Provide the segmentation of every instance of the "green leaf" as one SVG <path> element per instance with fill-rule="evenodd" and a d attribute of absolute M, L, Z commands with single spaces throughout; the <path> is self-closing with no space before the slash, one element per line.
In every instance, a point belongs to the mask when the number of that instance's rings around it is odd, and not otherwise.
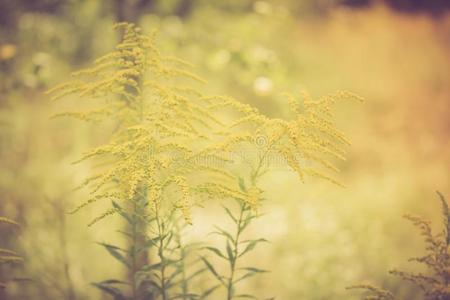
<path fill-rule="evenodd" d="M 121 251 L 126 251 L 116 246 L 104 243 L 97 243 L 102 246 L 107 250 L 109 254 L 129 268 L 130 268 L 130 266 L 126 259 L 120 252 Z"/>
<path fill-rule="evenodd" d="M 185 300 L 186 299 L 199 299 L 200 296 L 198 294 L 192 293 L 187 293 L 183 294 L 178 294 L 168 299 L 171 299 L 169 300 L 181 299 Z"/>
<path fill-rule="evenodd" d="M 189 282 L 194 278 L 207 270 L 206 268 L 203 268 L 196 271 L 192 274 L 188 276 L 184 279 L 178 280 L 178 281 L 173 283 L 172 286 L 176 286 L 182 284 L 183 281 L 188 282 Z"/>
<path fill-rule="evenodd" d="M 239 270 L 244 270 L 253 272 L 258 273 L 267 273 L 268 271 L 266 270 L 253 267 L 247 267 L 243 268 L 239 268 Z"/>
<path fill-rule="evenodd" d="M 123 281 L 114 279 L 109 279 L 107 280 L 106 280 L 96 283 L 97 284 L 103 285 L 118 284 L 123 284 L 128 285 L 131 283 Z"/>
<path fill-rule="evenodd" d="M 241 270 L 246 270 L 250 272 L 248 272 L 233 282 L 236 283 L 243 280 L 253 276 L 257 274 L 264 273 L 268 272 L 268 271 L 261 269 L 250 267 L 246 268 L 241 268 Z"/>
<path fill-rule="evenodd" d="M 208 269 L 221 283 L 225 285 L 225 283 L 221 275 L 218 274 L 218 273 L 213 266 L 206 258 L 201 256 L 202 257 L 200 257 L 205 264 Z"/>
<path fill-rule="evenodd" d="M 173 265 L 175 265 L 181 261 L 183 259 L 164 259 L 162 262 L 162 264 L 166 267 Z"/>
<path fill-rule="evenodd" d="M 226 249 L 228 257 L 229 260 L 231 264 L 234 264 L 235 260 L 234 254 L 232 249 L 231 245 L 227 239 L 226 245 Z"/>
<path fill-rule="evenodd" d="M 198 270 L 193 273 L 186 278 L 186 279 L 188 282 L 192 279 L 199 275 L 205 271 L 207 270 L 204 268 L 202 268 Z"/>
<path fill-rule="evenodd" d="M 238 257 L 240 257 L 244 255 L 248 252 L 254 249 L 258 243 L 263 242 L 267 242 L 267 240 L 265 239 L 255 239 L 257 240 L 253 240 L 249 241 L 246 247 L 243 252 L 238 255 Z"/>
<path fill-rule="evenodd" d="M 140 271 L 143 272 L 148 272 L 153 270 L 158 269 L 162 266 L 162 262 L 158 262 L 160 263 L 150 264 L 152 265 L 146 265 L 142 267 Z"/>
<path fill-rule="evenodd" d="M 122 208 L 117 202 L 113 201 L 112 200 L 112 205 L 115 210 L 116 208 L 116 210 L 128 223 L 132 225 L 133 223 L 132 219 L 129 216 Z"/>
<path fill-rule="evenodd" d="M 148 239 L 142 247 L 137 250 L 138 253 L 144 250 L 146 250 L 150 248 L 151 247 L 156 247 L 160 246 L 157 244 L 161 239 L 161 237 L 154 237 L 156 238 Z"/>
<path fill-rule="evenodd" d="M 241 295 L 236 295 L 235 298 L 243 298 L 252 299 L 256 299 L 258 298 L 252 295 L 246 294 L 239 294 Z"/>
<path fill-rule="evenodd" d="M 245 229 L 251 222 L 256 216 L 250 215 L 248 215 L 246 219 L 242 222 L 242 224 L 239 229 L 239 233 L 243 232 Z"/>
<path fill-rule="evenodd" d="M 208 246 L 209 247 L 204 247 L 204 249 L 208 250 L 214 253 L 220 257 L 225 258 L 223 259 L 227 259 L 227 257 L 223 255 L 221 251 L 217 248 L 216 247 L 212 247 Z"/>
<path fill-rule="evenodd" d="M 167 240 L 165 241 L 165 245 L 169 245 L 173 238 L 174 237 L 173 232 L 174 231 L 170 231 L 168 234 L 163 237 L 164 240 L 167 236 Z"/>
<path fill-rule="evenodd" d="M 226 212 L 229 217 L 233 220 L 236 225 L 238 222 L 237 218 L 232 214 L 231 210 L 227 207 L 222 205 L 222 206 Z"/>
<path fill-rule="evenodd" d="M 202 294 L 199 299 L 205 299 L 207 297 L 220 287 L 220 285 L 217 285 L 207 290 L 203 293 Z"/>
<path fill-rule="evenodd" d="M 159 292 L 161 289 L 159 285 L 153 280 L 152 281 L 151 276 L 150 274 L 146 272 L 139 271 L 134 274 L 136 288 L 138 289 L 145 284 L 146 289 L 151 289 L 152 291 L 156 291 L 155 290 Z M 155 277 L 160 278 L 158 276 L 154 276 L 157 274 L 151 274 Z"/>
<path fill-rule="evenodd" d="M 113 296 L 114 300 L 127 300 L 126 298 L 119 289 L 106 285 L 99 283 L 93 283 L 92 285 L 106 293 L 112 296 Z"/>
<path fill-rule="evenodd" d="M 248 191 L 247 190 L 245 186 L 245 183 L 243 178 L 240 177 L 238 178 L 239 184 L 240 189 L 244 192 Z"/>
<path fill-rule="evenodd" d="M 221 235 L 225 237 L 231 241 L 233 243 L 234 243 L 234 239 L 232 235 L 223 229 L 217 226 L 213 226 L 219 231 L 215 231 L 210 234 L 216 234 Z"/>
<path fill-rule="evenodd" d="M 178 275 L 182 272 L 182 269 L 180 268 L 176 270 L 167 278 L 166 283 L 166 288 L 169 288 L 173 286 L 178 284 L 178 282 L 173 282 L 173 281 L 176 277 Z"/>

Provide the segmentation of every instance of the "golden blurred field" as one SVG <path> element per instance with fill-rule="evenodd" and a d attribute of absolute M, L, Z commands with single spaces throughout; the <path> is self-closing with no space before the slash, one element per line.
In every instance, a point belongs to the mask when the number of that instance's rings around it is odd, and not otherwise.
<path fill-rule="evenodd" d="M 245 262 L 271 271 L 246 281 L 242 289 L 263 299 L 299 300 L 304 299 L 362 299 L 361 292 L 345 290 L 347 286 L 367 281 L 388 288 L 401 299 L 424 299 L 415 287 L 387 273 L 394 268 L 416 271 L 407 258 L 423 253 L 424 243 L 417 230 L 401 216 L 405 213 L 415 213 L 431 220 L 435 229 L 440 231 L 442 220 L 436 190 L 450 198 L 450 13 L 446 10 L 439 15 L 399 12 L 379 3 L 363 8 L 333 5 L 333 1 L 318 1 L 324 10 L 315 11 L 307 4 L 294 11 L 296 1 L 281 0 L 277 1 L 198 1 L 188 16 L 176 13 L 172 1 L 163 1 L 153 8 L 140 11 L 136 20 L 145 32 L 158 31 L 158 46 L 166 52 L 193 63 L 197 74 L 209 81 L 200 88 L 207 93 L 233 96 L 241 102 L 251 104 L 269 117 L 288 118 L 287 101 L 282 92 L 296 94 L 305 89 L 315 98 L 341 90 L 351 91 L 364 98 L 364 102 L 343 102 L 337 104 L 336 123 L 351 140 L 346 161 L 338 163 L 341 171 L 336 177 L 347 187 L 341 188 L 323 181 L 310 178 L 300 184 L 294 172 L 281 168 L 262 177 L 265 201 L 260 209 L 264 214 L 249 228 L 249 235 L 262 236 L 271 242 L 259 246 Z M 91 227 L 86 226 L 95 216 L 103 212 L 106 204 L 99 202 L 74 214 L 66 213 L 88 198 L 88 190 L 73 190 L 89 173 L 89 163 L 71 165 L 86 150 L 106 140 L 103 127 L 65 118 L 51 119 L 52 114 L 63 109 L 84 107 L 81 101 L 52 102 L 45 91 L 68 78 L 71 71 L 89 65 L 97 57 L 111 50 L 118 40 L 112 26 L 118 19 L 110 8 L 113 2 L 89 1 L 70 1 L 51 11 L 34 8 L 26 10 L 5 1 L 14 21 L 1 23 L 0 34 L 0 215 L 17 221 L 21 226 L 19 230 L 0 226 L 0 248 L 14 248 L 25 259 L 21 265 L 1 265 L 0 279 L 11 276 L 28 280 L 9 283 L 0 295 L 0 299 L 113 299 L 94 288 L 89 283 L 124 276 L 124 267 L 108 255 L 96 242 L 123 243 L 123 238 L 117 232 L 123 221 L 116 217 L 105 219 Z M 228 224 L 218 201 L 193 208 L 193 225 L 187 227 L 186 239 L 217 244 L 219 240 L 208 234 L 215 224 Z M 226 299 L 219 290 L 209 299 Z"/>

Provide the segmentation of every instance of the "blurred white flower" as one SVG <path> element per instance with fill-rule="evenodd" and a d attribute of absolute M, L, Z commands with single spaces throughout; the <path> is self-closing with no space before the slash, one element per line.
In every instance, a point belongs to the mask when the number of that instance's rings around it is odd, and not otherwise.
<path fill-rule="evenodd" d="M 253 6 L 255 12 L 260 14 L 264 14 L 266 15 L 271 13 L 272 12 L 272 8 L 271 4 L 265 1 L 256 1 Z"/>
<path fill-rule="evenodd" d="M 256 94 L 262 96 L 263 96 L 267 95 L 271 93 L 273 89 L 273 85 L 272 81 L 269 78 L 262 76 L 258 77 L 254 80 L 254 82 L 253 87 Z"/>

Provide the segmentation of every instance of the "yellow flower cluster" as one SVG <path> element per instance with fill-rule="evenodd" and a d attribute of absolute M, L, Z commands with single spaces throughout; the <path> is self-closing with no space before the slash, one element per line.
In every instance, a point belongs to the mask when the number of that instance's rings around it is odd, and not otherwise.
<path fill-rule="evenodd" d="M 244 115 L 228 127 L 229 131 L 224 132 L 230 142 L 225 145 L 229 148 L 237 142 L 254 140 L 252 137 L 261 136 L 265 137 L 266 142 L 258 148 L 264 153 L 272 152 L 284 158 L 286 162 L 299 176 L 303 182 L 306 175 L 319 177 L 340 185 L 338 181 L 329 176 L 326 171 L 338 172 L 338 168 L 332 161 L 337 160 L 345 160 L 345 146 L 350 144 L 344 134 L 335 128 L 332 119 L 332 105 L 339 99 L 355 99 L 361 102 L 362 98 L 348 92 L 341 92 L 313 101 L 306 92 L 302 92 L 302 102 L 287 94 L 288 101 L 294 116 L 293 120 L 272 119 L 260 114 L 257 110 L 247 105 L 238 103 L 231 98 L 223 98 L 221 103 L 210 105 L 212 109 L 227 107 L 233 108 Z M 233 134 L 231 130 L 240 126 L 249 126 L 254 129 L 244 129 Z"/>
<path fill-rule="evenodd" d="M 105 167 L 84 182 L 82 186 L 91 186 L 92 197 L 75 210 L 102 199 L 132 202 L 144 198 L 155 203 L 172 203 L 174 207 L 179 208 L 187 221 L 191 222 L 189 209 L 194 201 L 193 197 L 236 198 L 246 202 L 256 209 L 260 195 L 254 180 L 262 173 L 261 162 L 253 174 L 252 188 L 245 191 L 239 189 L 237 175 L 227 165 L 233 152 L 243 145 L 253 146 L 255 136 L 263 134 L 269 140 L 263 147 L 265 152 L 273 151 L 284 157 L 290 167 L 297 172 L 302 180 L 307 175 L 317 176 L 337 182 L 310 164 L 315 163 L 332 171 L 338 170 L 331 160 L 345 158 L 342 145 L 349 144 L 343 134 L 334 128 L 331 118 L 331 105 L 339 98 L 348 95 L 341 94 L 323 98 L 316 102 L 305 97 L 302 108 L 294 98 L 288 97 L 296 117 L 292 120 L 271 119 L 259 113 L 257 109 L 228 97 L 206 97 L 185 80 L 203 81 L 187 69 L 189 64 L 178 59 L 162 55 L 155 46 L 155 35 L 146 36 L 134 24 L 120 23 L 115 26 L 124 32 L 123 38 L 114 51 L 97 59 L 93 67 L 73 74 L 75 80 L 57 86 L 49 91 L 55 100 L 70 95 L 90 100 L 102 100 L 102 105 L 89 111 L 63 113 L 58 115 L 66 115 L 89 121 L 115 120 L 119 126 L 108 144 L 93 149 L 85 154 L 80 161 L 95 157 Z M 240 116 L 231 124 L 220 119 L 224 109 L 229 109 Z M 94 222 L 116 212 L 112 208 Z M 217 166 L 212 166 L 211 161 L 222 162 Z"/>
<path fill-rule="evenodd" d="M 96 60 L 94 67 L 74 73 L 75 80 L 57 86 L 49 91 L 55 100 L 71 95 L 90 100 L 99 100 L 103 102 L 101 106 L 90 111 L 61 113 L 57 116 L 70 116 L 89 121 L 115 120 L 121 126 L 113 135 L 110 142 L 87 152 L 79 161 L 95 158 L 106 165 L 98 173 L 85 180 L 82 186 L 91 186 L 92 197 L 74 210 L 103 199 L 132 202 L 145 197 L 150 201 L 159 205 L 162 199 L 169 199 L 175 208 L 179 208 L 187 222 L 191 222 L 190 211 L 191 195 L 196 189 L 192 180 L 200 172 L 206 173 L 203 177 L 217 182 L 230 181 L 233 176 L 225 170 L 208 165 L 208 158 L 222 159 L 222 154 L 212 149 L 199 149 L 201 143 L 208 140 L 208 131 L 218 130 L 217 126 L 223 126 L 213 114 L 208 112 L 209 101 L 195 89 L 183 86 L 183 79 L 202 81 L 199 77 L 182 68 L 189 64 L 175 58 L 163 56 L 154 46 L 154 35 L 146 36 L 140 33 L 140 29 L 132 24 L 122 23 L 115 26 L 124 32 L 123 40 L 114 51 Z M 116 213 L 115 209 L 111 209 L 95 219 L 93 223 L 107 216 Z"/>

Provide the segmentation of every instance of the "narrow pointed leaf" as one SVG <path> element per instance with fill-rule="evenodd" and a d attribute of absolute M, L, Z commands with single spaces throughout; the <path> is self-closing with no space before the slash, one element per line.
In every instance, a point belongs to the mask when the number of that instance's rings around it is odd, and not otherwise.
<path fill-rule="evenodd" d="M 233 244 L 234 243 L 234 239 L 231 234 L 226 231 L 223 229 L 217 226 L 214 227 L 218 230 L 214 232 L 211 233 L 214 234 L 218 234 L 223 236 L 230 240 Z"/>
<path fill-rule="evenodd" d="M 240 189 L 244 192 L 248 191 L 247 190 L 245 186 L 245 183 L 243 178 L 239 177 L 239 185 Z"/>
<path fill-rule="evenodd" d="M 252 240 L 248 243 L 246 247 L 238 256 L 239 257 L 243 256 L 244 255 L 248 252 L 254 249 L 258 243 L 263 242 L 267 242 L 267 240 L 263 239 L 258 239 L 256 240 Z"/>
<path fill-rule="evenodd" d="M 124 250 L 116 246 L 104 243 L 97 243 L 102 246 L 107 250 L 109 254 L 119 261 L 125 265 L 125 266 L 130 267 L 125 257 L 121 252 L 121 251 L 125 251 Z"/>
<path fill-rule="evenodd" d="M 221 251 L 218 248 L 209 246 L 208 247 L 204 247 L 204 249 L 208 250 L 216 254 L 216 255 L 225 259 L 227 259 L 225 255 L 223 255 Z"/>
<path fill-rule="evenodd" d="M 231 245 L 227 239 L 226 245 L 226 249 L 229 261 L 233 264 L 234 264 L 235 259 L 233 251 Z"/>
<path fill-rule="evenodd" d="M 221 286 L 219 285 L 217 285 L 207 290 L 201 295 L 199 299 L 204 299 L 206 298 Z"/>
<path fill-rule="evenodd" d="M 255 297 L 255 296 L 247 294 L 241 294 L 240 295 L 236 295 L 233 297 L 237 298 L 241 298 L 252 299 L 259 299 Z"/>
<path fill-rule="evenodd" d="M 220 276 L 213 266 L 205 257 L 201 257 L 201 258 L 210 272 L 223 284 L 225 284 L 223 280 L 222 276 Z"/>
<path fill-rule="evenodd" d="M 230 209 L 225 206 L 222 206 L 226 212 L 228 216 L 232 219 L 235 224 L 237 224 L 238 220 L 237 219 L 232 213 Z"/>
<path fill-rule="evenodd" d="M 98 283 L 93 283 L 92 285 L 106 293 L 112 296 L 113 296 L 114 300 L 127 300 L 126 298 L 119 289 L 106 285 L 105 285 Z"/>

